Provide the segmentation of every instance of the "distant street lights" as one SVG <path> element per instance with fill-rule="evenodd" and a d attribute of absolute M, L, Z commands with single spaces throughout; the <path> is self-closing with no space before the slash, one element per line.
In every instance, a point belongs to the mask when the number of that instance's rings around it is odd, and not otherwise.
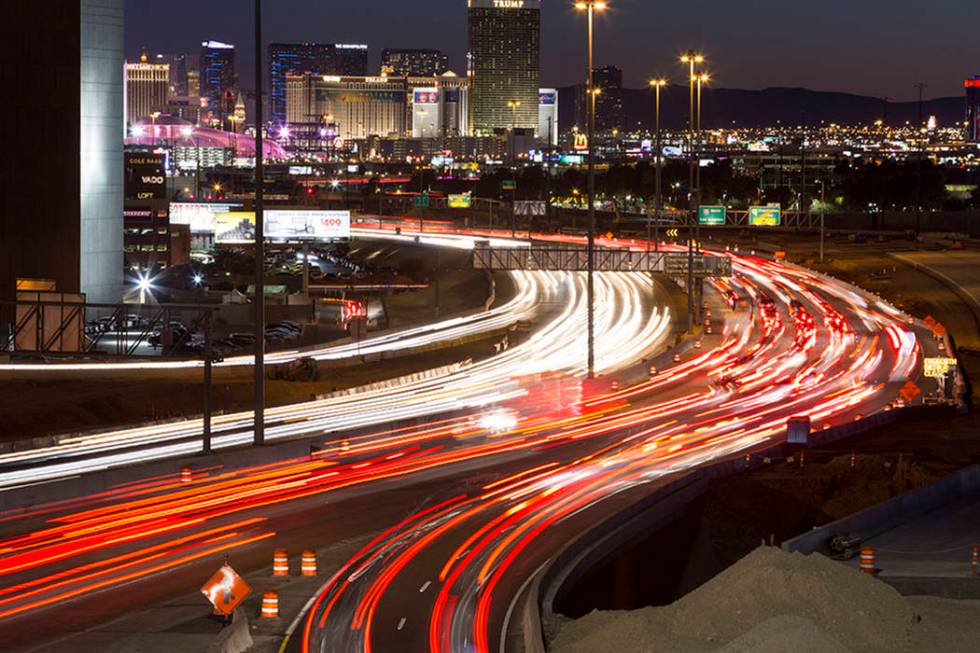
<path fill-rule="evenodd" d="M 588 279 L 587 283 L 588 321 L 588 379 L 595 378 L 595 361 L 594 342 L 595 338 L 594 307 L 595 239 L 596 228 L 595 205 L 595 172 L 594 149 L 595 113 L 595 100 L 598 93 L 594 87 L 593 70 L 594 12 L 604 10 L 609 6 L 607 2 L 600 0 L 584 0 L 575 3 L 575 9 L 587 12 L 587 86 L 586 91 L 590 96 L 587 134 L 588 144 L 587 154 L 588 170 L 588 212 L 589 220 L 588 243 Z"/>
<path fill-rule="evenodd" d="M 658 78 L 650 81 L 650 86 L 655 89 L 655 119 L 656 175 L 655 198 L 654 241 L 655 252 L 659 252 L 659 222 L 663 208 L 662 203 L 662 152 L 661 129 L 661 91 L 669 82 L 664 78 Z M 647 250 L 649 253 L 650 233 L 650 221 L 648 217 L 647 224 Z"/>

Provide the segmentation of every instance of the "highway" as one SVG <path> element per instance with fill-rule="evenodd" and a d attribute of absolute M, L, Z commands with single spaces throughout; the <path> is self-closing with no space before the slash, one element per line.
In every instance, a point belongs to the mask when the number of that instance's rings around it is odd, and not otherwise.
<path fill-rule="evenodd" d="M 99 619 L 197 582 L 221 555 L 231 555 L 242 568 L 267 564 L 272 545 L 314 546 L 354 536 L 373 538 L 326 587 L 292 645 L 314 651 L 487 651 L 499 649 L 510 603 L 522 583 L 558 548 L 615 507 L 641 495 L 662 477 L 784 437 L 788 417 L 808 414 L 817 429 L 894 407 L 900 385 L 919 374 L 920 347 L 904 316 L 875 298 L 803 270 L 750 257 L 735 257 L 737 277 L 710 285 L 713 334 L 671 366 L 634 385 L 592 387 L 581 382 L 584 332 L 583 280 L 580 275 L 541 272 L 535 302 L 552 305 L 553 314 L 528 342 L 435 384 L 293 407 L 305 422 L 275 424 L 276 437 L 355 428 L 336 421 L 363 413 L 368 425 L 396 419 L 396 410 L 423 410 L 415 425 L 346 438 L 330 437 L 316 455 L 233 472 L 202 468 L 190 484 L 171 476 L 142 480 L 110 491 L 0 517 L 0 636 L 15 637 L 59 607 L 68 629 L 75 614 Z M 663 346 L 667 315 L 638 309 L 651 281 L 644 275 L 599 275 L 599 366 L 608 373 L 623 369 Z M 27 469 L 37 473 L 104 457 L 134 442 L 114 435 L 106 440 L 77 443 L 107 450 L 69 462 L 59 458 Z M 167 442 L 189 434 L 164 433 L 147 436 Z"/>

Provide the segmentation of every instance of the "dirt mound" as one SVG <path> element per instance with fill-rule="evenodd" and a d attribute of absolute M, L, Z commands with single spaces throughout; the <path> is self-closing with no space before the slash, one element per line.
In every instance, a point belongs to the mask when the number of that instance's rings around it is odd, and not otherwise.
<path fill-rule="evenodd" d="M 890 651 L 907 651 L 915 615 L 908 603 L 890 586 L 819 555 L 807 556 L 786 553 L 777 548 L 762 547 L 671 606 L 627 612 L 596 613 L 562 626 L 551 648 L 555 653 L 617 653 L 624 651 L 664 650 L 745 652 L 752 651 Z"/>
<path fill-rule="evenodd" d="M 788 554 L 777 548 L 761 547 L 670 607 L 674 632 L 713 642 L 729 642 L 774 616 L 791 615 L 805 617 L 848 646 L 863 651 L 894 651 L 906 647 L 913 618 L 912 610 L 894 589 L 866 575 L 847 568 L 821 555 Z"/>
<path fill-rule="evenodd" d="M 849 653 L 849 649 L 811 620 L 804 617 L 789 615 L 781 615 L 764 621 L 745 634 L 739 637 L 720 649 L 719 653 Z"/>

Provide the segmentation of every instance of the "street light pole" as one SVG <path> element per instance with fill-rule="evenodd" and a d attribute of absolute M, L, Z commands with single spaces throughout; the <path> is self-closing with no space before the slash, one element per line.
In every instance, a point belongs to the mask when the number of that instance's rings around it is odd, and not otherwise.
<path fill-rule="evenodd" d="M 264 152 L 262 94 L 262 25 L 261 0 L 255 0 L 254 18 L 255 36 L 256 131 L 255 148 L 255 274 L 254 319 L 255 356 L 254 367 L 254 445 L 264 446 L 265 438 L 264 423 L 265 391 L 264 377 L 265 341 L 264 232 Z"/>
<path fill-rule="evenodd" d="M 595 335 L 594 312 L 595 294 L 594 290 L 596 221 L 595 210 L 595 181 L 594 142 L 596 95 L 593 76 L 593 50 L 594 14 L 596 10 L 604 10 L 608 6 L 606 2 L 599 0 L 578 1 L 575 6 L 578 10 L 586 10 L 588 23 L 587 44 L 587 92 L 589 96 L 588 139 L 587 161 L 588 165 L 588 211 L 589 223 L 587 252 L 588 264 L 587 292 L 588 310 L 588 378 L 592 380 L 595 376 L 595 354 L 594 347 Z"/>
<path fill-rule="evenodd" d="M 821 195 L 820 218 L 820 262 L 823 263 L 825 255 L 825 213 L 826 209 L 825 192 L 825 187 L 826 181 L 821 179 Z"/>
<path fill-rule="evenodd" d="M 666 79 L 661 78 L 650 81 L 650 85 L 655 88 L 655 131 L 656 165 L 654 237 L 654 250 L 659 253 L 659 221 L 662 211 L 662 152 L 661 129 L 661 90 L 668 83 Z M 648 219 L 647 230 L 647 249 L 649 252 L 650 226 Z"/>
<path fill-rule="evenodd" d="M 694 333 L 694 280 L 693 276 L 694 256 L 694 228 L 693 223 L 697 221 L 696 215 L 694 188 L 694 170 L 695 162 L 693 157 L 695 121 L 695 65 L 704 61 L 704 57 L 690 50 L 681 57 L 680 61 L 689 66 L 689 91 L 690 95 L 689 110 L 688 140 L 690 152 L 689 157 L 689 174 L 688 249 L 687 293 L 688 297 L 688 333 Z"/>

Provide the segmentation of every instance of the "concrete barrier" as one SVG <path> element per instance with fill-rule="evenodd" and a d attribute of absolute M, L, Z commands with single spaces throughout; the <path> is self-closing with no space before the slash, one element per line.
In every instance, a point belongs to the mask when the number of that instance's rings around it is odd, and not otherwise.
<path fill-rule="evenodd" d="M 723 460 L 707 466 L 673 475 L 662 480 L 663 485 L 639 501 L 605 520 L 567 544 L 550 562 L 543 572 L 536 594 L 528 593 L 524 605 L 517 606 L 523 616 L 520 621 L 527 650 L 539 653 L 546 650 L 546 634 L 557 620 L 553 610 L 555 604 L 574 582 L 607 559 L 617 550 L 674 517 L 686 506 L 704 494 L 712 481 L 766 466 L 770 460 L 785 458 L 791 454 L 792 448 L 785 442 L 777 442 L 768 447 L 752 450 L 748 462 L 743 455 L 747 452 L 736 453 Z M 851 423 L 812 433 L 809 447 L 824 446 L 897 421 L 899 415 L 920 412 L 926 408 L 914 407 L 876 414 Z"/>
<path fill-rule="evenodd" d="M 974 465 L 952 474 L 929 486 L 908 492 L 855 514 L 841 519 L 782 543 L 782 548 L 787 551 L 807 554 L 827 551 L 826 543 L 836 535 L 853 533 L 863 540 L 870 539 L 899 525 L 933 510 L 955 499 L 980 493 L 980 465 Z"/>

